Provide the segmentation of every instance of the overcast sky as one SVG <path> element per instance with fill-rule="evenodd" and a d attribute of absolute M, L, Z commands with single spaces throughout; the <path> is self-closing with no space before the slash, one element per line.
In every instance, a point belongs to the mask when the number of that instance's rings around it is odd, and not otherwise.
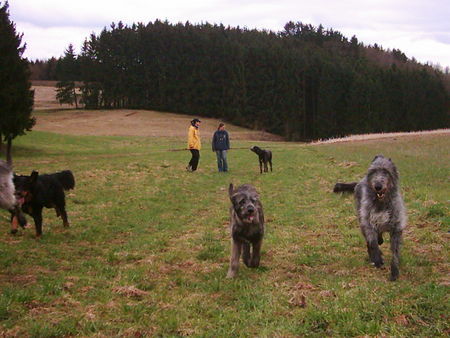
<path fill-rule="evenodd" d="M 23 41 L 28 44 L 24 56 L 34 60 L 61 56 L 71 42 L 78 54 L 82 43 L 92 32 L 99 33 L 102 28 L 120 20 L 127 24 L 138 22 L 146 23 L 156 19 L 167 20 L 172 23 L 184 22 L 199 23 L 205 22 L 244 27 L 281 31 L 287 21 L 308 23 L 338 30 L 350 39 L 355 34 L 359 41 L 367 45 L 376 43 L 387 49 L 401 49 L 409 58 L 413 58 L 423 63 L 429 62 L 450 68 L 450 0 L 444 0 L 206 0 L 33 0 L 9 0 L 10 17 L 16 24 L 16 31 L 24 34 Z"/>

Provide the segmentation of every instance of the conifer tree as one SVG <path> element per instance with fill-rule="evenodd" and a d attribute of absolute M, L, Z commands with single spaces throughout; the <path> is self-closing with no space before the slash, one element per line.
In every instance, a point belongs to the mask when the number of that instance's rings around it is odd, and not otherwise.
<path fill-rule="evenodd" d="M 27 45 L 22 45 L 22 38 L 23 34 L 17 34 L 14 23 L 10 21 L 7 1 L 4 4 L 0 3 L 0 48 L 1 52 L 0 63 L 0 140 L 7 142 L 6 157 L 8 163 L 12 165 L 12 156 L 11 152 L 12 144 L 12 140 L 17 136 L 25 134 L 26 131 L 30 131 L 36 121 L 31 116 L 34 100 L 34 92 L 31 88 L 30 77 L 30 72 L 28 66 L 28 61 L 21 57 Z"/>
<path fill-rule="evenodd" d="M 73 46 L 71 43 L 66 50 L 63 58 L 58 61 L 57 68 L 57 76 L 59 80 L 56 85 L 57 89 L 57 93 L 56 97 L 60 104 L 67 103 L 71 105 L 75 104 L 76 109 L 78 109 L 78 103 L 76 91 L 75 81 L 77 78 L 79 73 L 78 68 L 78 64 L 74 50 Z"/>

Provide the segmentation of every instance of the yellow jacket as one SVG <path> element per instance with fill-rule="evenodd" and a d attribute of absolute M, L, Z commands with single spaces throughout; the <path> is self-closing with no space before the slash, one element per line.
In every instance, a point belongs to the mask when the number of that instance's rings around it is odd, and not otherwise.
<path fill-rule="evenodd" d="M 200 150 L 201 148 L 200 134 L 198 129 L 191 125 L 189 128 L 188 135 L 188 149 L 195 149 Z"/>

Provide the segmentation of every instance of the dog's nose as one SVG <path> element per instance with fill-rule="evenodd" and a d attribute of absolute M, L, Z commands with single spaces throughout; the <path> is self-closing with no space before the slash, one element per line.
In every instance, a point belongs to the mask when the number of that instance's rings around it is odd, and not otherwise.
<path fill-rule="evenodd" d="M 253 208 L 249 208 L 248 207 L 247 212 L 250 214 L 254 213 L 255 210 Z"/>
<path fill-rule="evenodd" d="M 381 184 L 377 183 L 376 185 L 375 183 L 375 190 L 378 191 L 382 190 L 382 188 L 383 188 Z"/>

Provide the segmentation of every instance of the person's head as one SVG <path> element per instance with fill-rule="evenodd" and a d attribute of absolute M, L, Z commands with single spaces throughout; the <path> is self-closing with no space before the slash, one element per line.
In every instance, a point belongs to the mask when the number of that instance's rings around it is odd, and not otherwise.
<path fill-rule="evenodd" d="M 192 120 L 191 123 L 192 125 L 198 128 L 200 126 L 201 122 L 199 119 L 196 118 Z"/>
<path fill-rule="evenodd" d="M 224 130 L 225 128 L 225 124 L 223 123 L 219 123 L 217 131 L 218 130 Z"/>

